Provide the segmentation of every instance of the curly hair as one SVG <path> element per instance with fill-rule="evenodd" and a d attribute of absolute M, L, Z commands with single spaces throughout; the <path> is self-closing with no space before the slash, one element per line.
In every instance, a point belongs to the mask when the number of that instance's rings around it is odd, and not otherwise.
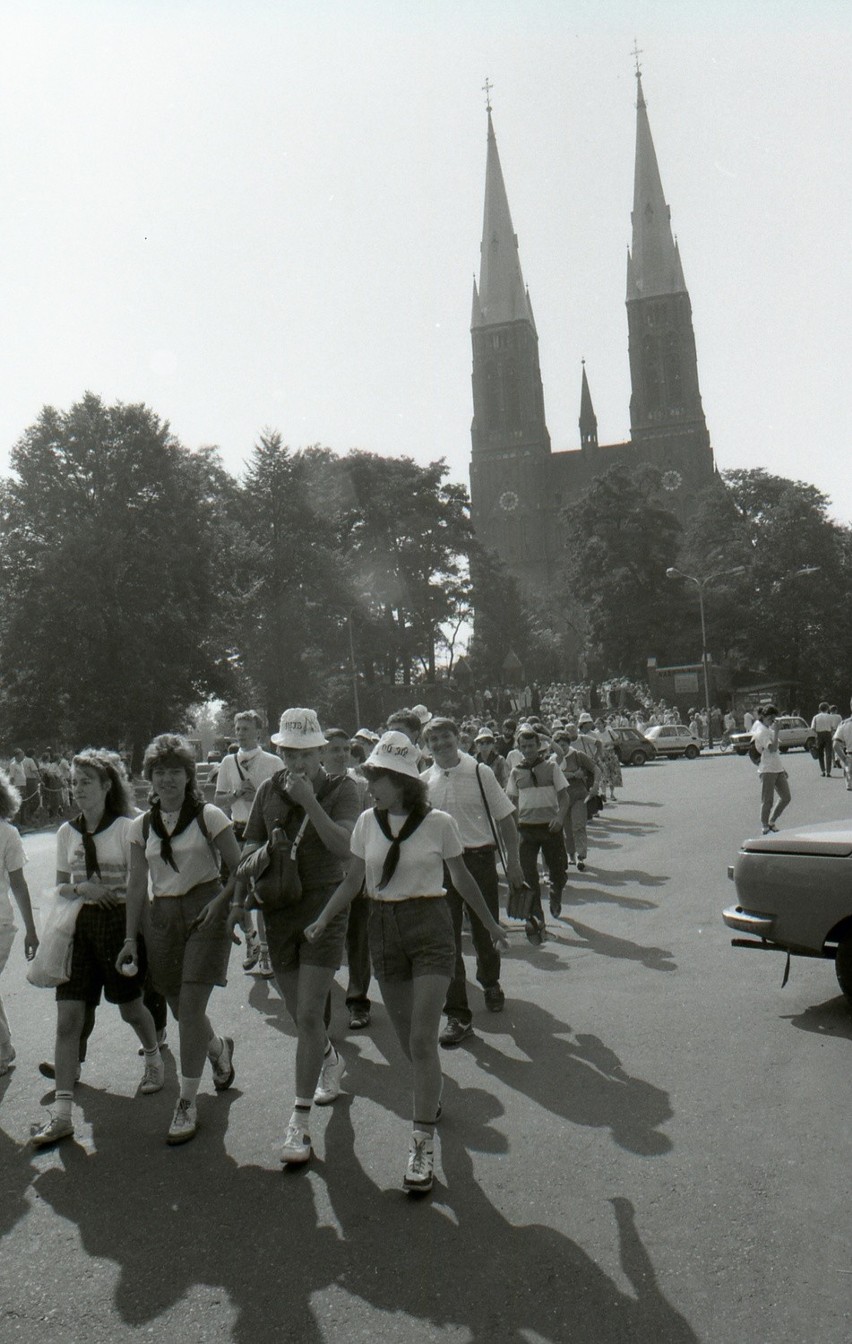
<path fill-rule="evenodd" d="M 0 770 L 0 820 L 11 820 L 18 812 L 21 802 L 21 796 L 17 788 L 13 785 L 4 771 Z"/>
<path fill-rule="evenodd" d="M 401 787 L 402 793 L 401 804 L 406 811 L 425 810 L 428 800 L 428 789 L 424 780 L 375 766 L 365 765 L 363 769 L 363 773 L 368 782 L 378 778 L 385 777 L 390 778 L 396 785 Z"/>
<path fill-rule="evenodd" d="M 178 766 L 182 767 L 187 775 L 186 798 L 199 803 L 203 803 L 203 795 L 196 776 L 196 757 L 192 746 L 186 738 L 178 734 L 165 733 L 155 737 L 147 747 L 144 754 L 142 769 L 143 776 L 151 783 L 153 770 L 161 765 Z"/>
<path fill-rule="evenodd" d="M 122 761 L 117 753 L 105 748 L 87 747 L 73 756 L 71 764 L 72 770 L 76 768 L 89 770 L 96 774 L 101 781 L 110 783 L 105 799 L 105 808 L 118 816 L 133 816 L 136 811 L 132 789 Z"/>

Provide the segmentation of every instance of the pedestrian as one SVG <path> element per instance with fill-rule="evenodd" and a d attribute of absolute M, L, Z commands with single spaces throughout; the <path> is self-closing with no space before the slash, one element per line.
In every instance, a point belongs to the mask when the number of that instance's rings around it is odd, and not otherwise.
<path fill-rule="evenodd" d="M 833 721 L 830 711 L 829 702 L 824 701 L 819 704 L 818 712 L 811 721 L 811 727 L 816 735 L 816 756 L 822 777 L 830 777 L 833 752 L 832 745 L 833 734 L 837 726 Z"/>
<path fill-rule="evenodd" d="M 560 767 L 568 786 L 568 808 L 565 815 L 564 830 L 565 844 L 569 863 L 575 863 L 579 872 L 584 871 L 588 848 L 587 831 L 587 799 L 594 786 L 596 775 L 596 767 L 591 757 L 578 746 L 579 731 L 576 724 L 568 723 L 565 728 L 555 735 L 563 753 Z"/>
<path fill-rule="evenodd" d="M 758 774 L 761 781 L 761 820 L 763 835 L 778 830 L 776 822 L 791 801 L 791 795 L 787 773 L 781 760 L 779 745 L 778 709 L 769 703 L 758 710 L 758 718 L 752 730 L 751 738 L 755 748 L 759 753 Z M 778 798 L 773 811 L 773 803 L 776 793 Z"/>
<path fill-rule="evenodd" d="M 436 716 L 426 727 L 426 744 L 434 762 L 424 775 L 431 807 L 447 813 L 455 820 L 462 838 L 464 866 L 476 883 L 490 915 L 483 923 L 472 910 L 467 910 L 476 959 L 476 979 L 482 987 L 486 1009 L 492 1012 L 502 1011 L 506 999 L 500 983 L 501 960 L 492 938 L 493 924 L 499 920 L 498 845 L 504 856 L 509 886 L 519 892 L 524 883 L 513 804 L 499 784 L 491 768 L 461 750 L 459 732 L 454 720 Z M 466 901 L 448 869 L 443 878 L 454 929 L 455 958 L 454 971 L 444 1007 L 447 1022 L 439 1037 L 442 1048 L 453 1048 L 472 1033 L 472 1015 L 467 996 L 465 967 L 462 951 L 462 927 Z"/>
<path fill-rule="evenodd" d="M 61 825 L 56 836 L 56 899 L 80 902 L 74 929 L 69 979 L 56 987 L 57 1022 L 54 1060 L 55 1108 L 49 1120 L 32 1128 L 31 1143 L 39 1148 L 74 1135 L 72 1115 L 74 1087 L 80 1073 L 80 1041 L 85 1026 L 91 1024 L 102 993 L 110 1003 L 116 1004 L 124 1021 L 134 1029 L 144 1052 L 144 1070 L 139 1089 L 142 1094 L 156 1093 L 164 1086 L 164 1071 L 153 1017 L 143 1002 L 145 950 L 141 943 L 135 950 L 133 974 L 123 973 L 121 955 L 124 940 L 126 900 L 131 859 L 130 842 L 131 817 L 135 809 L 129 784 L 118 754 L 103 748 L 89 748 L 73 756 L 71 780 L 73 801 L 80 810 L 76 818 Z"/>
<path fill-rule="evenodd" d="M 835 756 L 843 771 L 845 778 L 847 791 L 852 791 L 852 716 L 842 720 L 835 730 L 832 743 Z M 852 702 L 849 706 L 852 710 Z"/>
<path fill-rule="evenodd" d="M 38 946 L 29 890 L 23 870 L 26 860 L 19 832 L 11 823 L 20 806 L 21 799 L 19 790 L 12 785 L 5 771 L 0 770 L 0 975 L 7 964 L 16 933 L 16 927 L 10 892 L 14 897 L 24 924 L 25 937 L 24 948 L 27 960 L 32 960 Z M 0 1075 L 7 1074 L 16 1059 L 8 1019 L 0 997 Z"/>
<path fill-rule="evenodd" d="M 218 806 L 205 803 L 197 780 L 195 754 L 188 740 L 176 734 L 161 734 L 147 746 L 141 771 L 151 786 L 149 809 L 130 824 L 131 864 L 127 895 L 125 942 L 118 959 L 138 958 L 143 945 L 138 935 L 143 932 L 154 986 L 165 997 L 178 1024 L 180 1047 L 180 1091 L 166 1141 L 177 1146 L 194 1138 L 198 1128 L 197 1099 L 205 1058 L 210 1060 L 215 1091 L 225 1091 L 234 1083 L 234 1040 L 215 1033 L 206 1012 L 214 985 L 225 986 L 232 939 L 227 926 L 228 905 L 240 856 L 231 821 Z M 231 876 L 223 889 L 219 876 L 223 862 Z M 148 901 L 149 882 L 153 899 Z"/>
<path fill-rule="evenodd" d="M 285 1165 L 305 1163 L 311 1158 L 310 1119 L 312 1104 L 328 1105 L 340 1095 L 345 1062 L 329 1038 L 325 1020 L 326 1001 L 342 957 L 347 921 L 345 910 L 327 926 L 322 937 L 308 941 L 304 929 L 315 920 L 344 876 L 344 867 L 350 856 L 350 835 L 360 811 L 359 789 L 347 775 L 331 778 L 321 763 L 327 744 L 315 711 L 307 708 L 289 708 L 282 714 L 278 733 L 271 738 L 283 761 L 283 769 L 259 787 L 246 828 L 244 854 L 265 863 L 278 855 L 283 879 L 285 866 L 296 870 L 299 892 L 283 887 L 262 897 L 272 970 L 298 1032 L 295 1066 L 295 1099 L 280 1156 Z M 228 922 L 239 919 L 240 887 Z"/>
<path fill-rule="evenodd" d="M 364 890 L 353 899 L 349 909 L 346 936 L 347 984 L 345 1000 L 351 1030 L 362 1030 L 370 1026 L 372 1005 L 368 994 L 372 973 L 369 949 L 368 930 L 369 902 Z M 363 755 L 357 770 L 350 766 L 351 746 L 348 736 L 341 728 L 325 729 L 326 746 L 323 752 L 322 764 L 331 778 L 347 776 L 354 782 L 359 794 L 359 814 L 367 805 L 368 784 L 360 769 L 364 761 Z"/>
<path fill-rule="evenodd" d="M 260 784 L 280 771 L 281 762 L 278 756 L 261 748 L 259 740 L 263 725 L 260 715 L 253 709 L 237 712 L 233 722 L 237 751 L 225 755 L 217 773 L 214 801 L 231 819 L 235 838 L 241 845 L 255 795 Z M 255 930 L 251 911 L 246 909 L 242 926 L 245 937 L 245 954 L 242 965 L 244 971 L 249 972 L 256 968 L 259 975 L 268 979 L 273 977 L 262 913 L 259 909 L 256 914 L 257 926 Z"/>
<path fill-rule="evenodd" d="M 306 933 L 311 942 L 322 940 L 365 881 L 370 901 L 370 943 L 373 962 L 386 1007 L 402 1049 L 412 1068 L 413 1096 L 413 1127 L 403 1185 L 410 1192 L 428 1192 L 433 1182 L 435 1125 L 441 1112 L 442 1073 L 438 1045 L 438 1026 L 455 965 L 455 946 L 451 914 L 445 899 L 444 872 L 448 870 L 455 888 L 497 946 L 509 943 L 498 922 L 494 919 L 464 861 L 461 834 L 451 815 L 430 806 L 413 745 L 404 734 L 390 731 L 379 740 L 364 767 L 376 806 L 360 815 L 352 835 L 352 862 L 344 879 Z"/>
<path fill-rule="evenodd" d="M 545 928 L 538 871 L 538 854 L 542 853 L 550 881 L 550 910 L 555 919 L 561 914 L 561 900 L 567 874 L 567 857 L 563 834 L 564 822 L 568 807 L 568 786 L 560 767 L 547 759 L 536 731 L 529 723 L 522 723 L 518 728 L 517 745 L 523 761 L 512 768 L 507 787 L 508 798 L 517 805 L 520 863 L 525 880 L 533 894 L 533 909 L 525 924 L 526 937 L 536 946 L 544 942 Z"/>
<path fill-rule="evenodd" d="M 491 769 L 500 787 L 504 789 L 508 778 L 509 768 L 504 756 L 497 751 L 495 734 L 491 728 L 483 727 L 479 731 L 474 740 L 474 757 Z"/>

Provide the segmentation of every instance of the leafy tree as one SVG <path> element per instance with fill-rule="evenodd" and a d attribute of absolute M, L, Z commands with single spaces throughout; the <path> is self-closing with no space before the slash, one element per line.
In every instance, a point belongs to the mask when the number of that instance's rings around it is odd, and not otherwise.
<path fill-rule="evenodd" d="M 0 625 L 0 714 L 5 733 L 74 743 L 134 744 L 138 751 L 154 732 L 178 726 L 192 702 L 229 686 L 228 667 L 219 653 L 221 634 L 214 548 L 216 532 L 234 489 L 212 450 L 188 453 L 159 418 L 144 405 L 105 404 L 91 392 L 65 413 L 48 406 L 15 446 L 10 460 L 15 473 L 0 488 L 0 556 L 4 577 Z"/>

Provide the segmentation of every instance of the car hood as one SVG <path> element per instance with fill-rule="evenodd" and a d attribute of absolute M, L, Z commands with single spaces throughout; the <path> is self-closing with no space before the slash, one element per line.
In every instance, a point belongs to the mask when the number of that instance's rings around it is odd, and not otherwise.
<path fill-rule="evenodd" d="M 800 854 L 811 854 L 841 857 L 852 855 L 852 823 L 848 818 L 842 820 L 789 829 L 745 841 L 741 847 L 743 851 L 751 853 Z"/>

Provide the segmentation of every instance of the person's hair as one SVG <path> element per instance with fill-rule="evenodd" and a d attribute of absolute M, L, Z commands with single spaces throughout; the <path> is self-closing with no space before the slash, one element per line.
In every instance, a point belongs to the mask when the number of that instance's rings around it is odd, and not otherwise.
<path fill-rule="evenodd" d="M 401 787 L 402 792 L 401 799 L 402 807 L 407 811 L 412 811 L 418 808 L 425 809 L 428 799 L 428 789 L 424 780 L 380 767 L 367 765 L 363 771 L 365 778 L 370 781 L 383 777 L 391 778 L 394 783 Z"/>
<path fill-rule="evenodd" d="M 13 785 L 4 771 L 0 768 L 0 819 L 9 820 L 17 814 L 21 803 L 21 796 L 17 788 Z"/>
<path fill-rule="evenodd" d="M 770 703 L 763 706 L 759 712 L 765 716 L 771 714 L 778 716 L 779 711 L 775 705 Z"/>
<path fill-rule="evenodd" d="M 254 723 L 259 731 L 263 726 L 263 722 L 258 712 L 250 708 L 249 710 L 241 711 L 235 714 L 234 719 L 234 725 L 240 722 L 245 722 L 250 721 Z"/>
<path fill-rule="evenodd" d="M 423 728 L 423 724 L 418 715 L 407 709 L 401 709 L 391 714 L 386 721 L 387 728 L 391 730 L 394 724 L 402 724 L 412 733 L 419 735 Z M 434 720 L 427 726 L 431 727 Z"/>
<path fill-rule="evenodd" d="M 183 768 L 187 777 L 186 798 L 203 804 L 203 796 L 196 777 L 196 760 L 194 751 L 188 740 L 180 735 L 167 733 L 156 736 L 145 750 L 142 768 L 143 776 L 150 782 L 155 768 L 160 765 L 175 763 Z"/>
<path fill-rule="evenodd" d="M 350 756 L 362 766 L 366 759 L 366 752 L 362 744 L 358 741 L 352 740 L 349 745 Z"/>
<path fill-rule="evenodd" d="M 133 816 L 136 810 L 132 791 L 123 762 L 117 753 L 108 749 L 87 747 L 74 755 L 71 763 L 72 769 L 83 769 L 91 771 L 103 782 L 109 782 L 109 787 L 105 797 L 105 809 L 118 816 Z"/>
<path fill-rule="evenodd" d="M 327 741 L 338 740 L 343 740 L 349 743 L 350 741 L 349 735 L 343 730 L 339 728 L 329 728 L 324 730 L 324 735 Z"/>
<path fill-rule="evenodd" d="M 452 732 L 456 737 L 460 736 L 459 728 L 454 720 L 446 716 L 436 716 L 426 726 L 424 732 L 427 742 L 433 731 L 448 730 Z"/>
<path fill-rule="evenodd" d="M 824 701 L 819 703 L 819 712 L 829 712 L 829 703 Z"/>

